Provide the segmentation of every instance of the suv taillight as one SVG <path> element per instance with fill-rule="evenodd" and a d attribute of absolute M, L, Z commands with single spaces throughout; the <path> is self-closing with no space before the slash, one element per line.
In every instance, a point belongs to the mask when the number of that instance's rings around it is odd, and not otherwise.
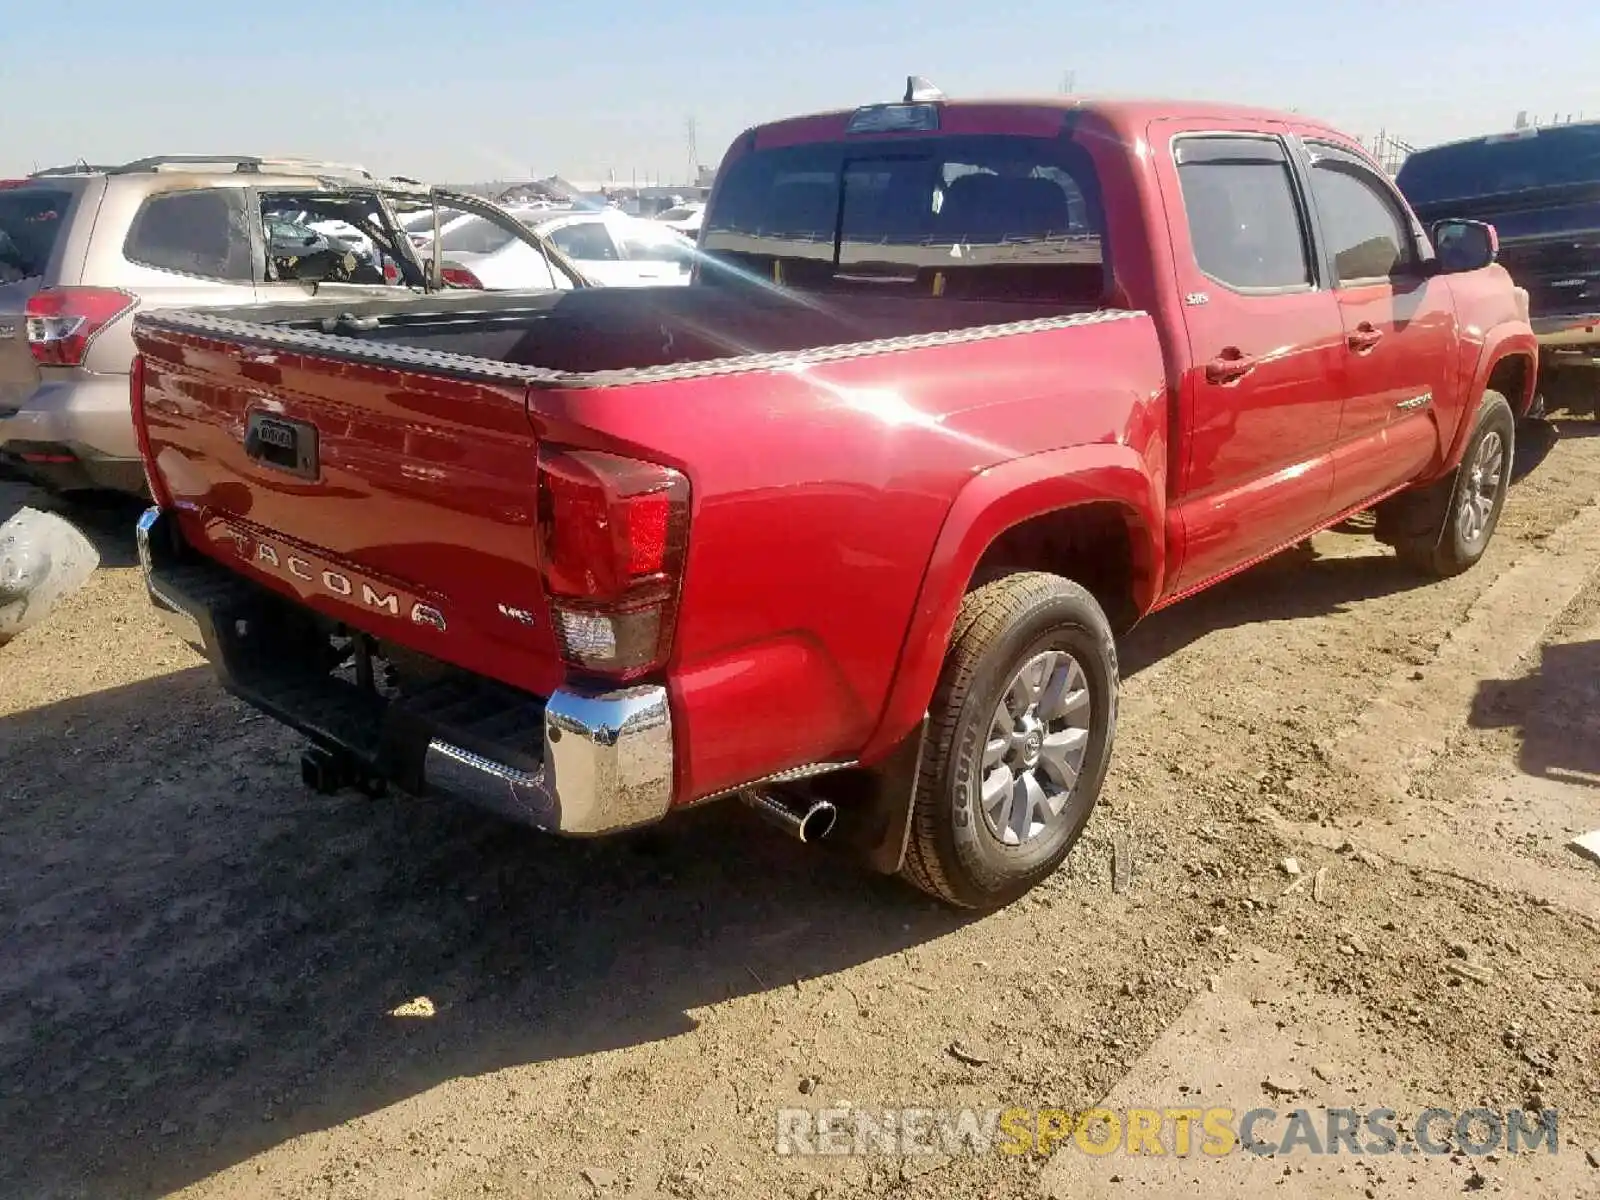
<path fill-rule="evenodd" d="M 555 636 L 563 657 L 573 667 L 627 680 L 660 668 L 670 652 L 686 550 L 689 519 L 689 482 L 683 474 L 668 467 L 599 452 L 544 446 L 538 453 L 539 552 L 541 570 Z"/>
<path fill-rule="evenodd" d="M 92 340 L 102 329 L 134 308 L 138 302 L 134 295 L 117 289 L 86 287 L 43 288 L 28 300 L 25 310 L 27 340 L 33 357 L 42 366 L 80 366 Z"/>

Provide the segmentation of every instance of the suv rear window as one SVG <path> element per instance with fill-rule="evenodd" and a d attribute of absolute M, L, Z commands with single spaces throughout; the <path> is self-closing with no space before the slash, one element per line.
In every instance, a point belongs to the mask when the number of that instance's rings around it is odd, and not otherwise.
<path fill-rule="evenodd" d="M 1600 122 L 1521 131 L 1414 152 L 1406 159 L 1397 176 L 1397 185 L 1415 208 L 1425 208 L 1448 202 L 1540 188 L 1600 183 Z"/>
<path fill-rule="evenodd" d="M 1105 294 L 1108 266 L 1098 181 L 1087 151 L 1070 141 L 1012 136 L 954 136 L 803 145 L 753 152 L 733 162 L 704 221 L 701 250 L 723 264 L 798 286 L 901 283 L 942 293 L 1098 301 Z"/>
<path fill-rule="evenodd" d="M 24 186 L 0 190 L 0 285 L 44 274 L 57 240 L 67 220 L 75 195 L 70 190 Z"/>

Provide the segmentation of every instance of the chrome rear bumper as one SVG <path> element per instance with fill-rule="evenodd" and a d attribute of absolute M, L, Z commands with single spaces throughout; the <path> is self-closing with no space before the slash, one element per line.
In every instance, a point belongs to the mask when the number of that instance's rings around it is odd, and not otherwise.
<path fill-rule="evenodd" d="M 671 807 L 674 772 L 672 721 L 665 688 L 642 686 L 604 692 L 558 689 L 542 703 L 542 740 L 535 725 L 503 751 L 449 720 L 445 705 L 430 705 L 426 696 L 385 699 L 330 676 L 314 682 L 273 672 L 270 655 L 245 654 L 236 633 L 242 616 L 263 603 L 287 603 L 198 555 L 186 555 L 171 516 L 151 507 L 137 522 L 138 551 L 151 600 L 174 633 L 209 658 L 225 688 L 273 717 L 307 734 L 320 747 L 351 758 L 364 770 L 415 793 L 451 795 L 544 830 L 571 835 L 597 835 L 653 823 Z M 526 696 L 526 709 L 538 713 L 540 698 Z"/>

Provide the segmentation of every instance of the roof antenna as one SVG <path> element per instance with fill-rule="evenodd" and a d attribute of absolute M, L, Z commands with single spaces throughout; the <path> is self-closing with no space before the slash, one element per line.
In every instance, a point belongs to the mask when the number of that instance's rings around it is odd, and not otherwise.
<path fill-rule="evenodd" d="M 938 101 L 946 98 L 944 93 L 924 77 L 912 75 L 907 77 L 905 96 L 905 103 Z"/>

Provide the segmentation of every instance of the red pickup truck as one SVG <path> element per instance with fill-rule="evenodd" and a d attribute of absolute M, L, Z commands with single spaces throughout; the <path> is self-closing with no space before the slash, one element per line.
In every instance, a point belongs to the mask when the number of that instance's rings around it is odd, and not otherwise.
<path fill-rule="evenodd" d="M 1532 403 L 1538 348 L 1489 226 L 1456 220 L 1426 231 L 1355 141 L 1305 118 L 1228 107 L 1076 102 L 955 102 L 909 90 L 906 100 L 751 128 L 729 149 L 706 213 L 693 286 L 403 299 L 137 316 L 134 409 L 153 498 L 138 533 L 152 598 L 238 695 L 309 735 L 308 782 L 459 794 L 545 830 L 593 835 L 642 825 L 701 801 L 738 796 L 808 841 L 836 823 L 873 863 L 958 906 L 989 907 L 1018 896 L 1061 863 L 1093 812 L 1112 748 L 1118 694 L 1117 635 L 1141 618 L 1359 511 L 1376 507 L 1376 535 L 1425 572 L 1452 575 L 1483 554 L 1507 493 L 1516 417 Z"/>

